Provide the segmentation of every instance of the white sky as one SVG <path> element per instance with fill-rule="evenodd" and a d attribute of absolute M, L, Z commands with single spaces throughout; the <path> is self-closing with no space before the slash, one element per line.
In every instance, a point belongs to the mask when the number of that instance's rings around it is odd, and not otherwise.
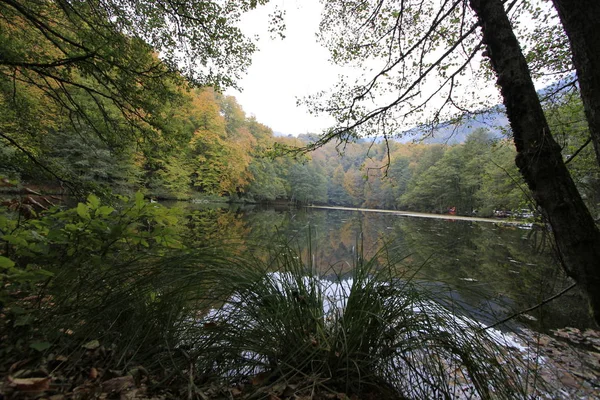
<path fill-rule="evenodd" d="M 260 36 L 258 44 L 259 51 L 255 53 L 246 77 L 239 82 L 242 92 L 228 90 L 225 94 L 234 95 L 248 116 L 254 115 L 258 121 L 281 133 L 296 135 L 303 133 L 319 133 L 332 121 L 327 117 L 318 118 L 310 115 L 305 107 L 296 105 L 296 99 L 330 88 L 336 81 L 340 68 L 332 66 L 328 61 L 329 53 L 316 42 L 316 34 L 320 20 L 322 6 L 318 0 L 276 0 L 243 16 L 241 28 L 249 36 L 256 34 Z M 276 5 L 286 11 L 285 20 L 286 26 L 285 39 L 276 38 L 272 40 L 268 31 L 269 15 Z"/>
<path fill-rule="evenodd" d="M 241 27 L 244 33 L 250 36 L 259 35 L 258 47 L 246 76 L 238 82 L 243 91 L 227 90 L 226 94 L 235 96 L 247 115 L 254 115 L 258 121 L 283 134 L 319 133 L 333 124 L 333 118 L 326 116 L 315 117 L 309 114 L 305 107 L 297 105 L 296 100 L 323 90 L 328 90 L 337 82 L 339 73 L 356 75 L 356 71 L 329 64 L 329 52 L 317 43 L 316 34 L 321 17 L 322 6 L 318 0 L 271 0 L 266 6 L 262 6 L 242 16 Z M 270 19 L 269 15 L 277 7 L 286 12 L 284 18 L 286 26 L 284 39 L 277 38 L 273 39 L 268 31 Z M 488 82 L 479 90 L 497 98 L 498 90 Z M 548 84 L 538 82 L 538 89 Z"/>

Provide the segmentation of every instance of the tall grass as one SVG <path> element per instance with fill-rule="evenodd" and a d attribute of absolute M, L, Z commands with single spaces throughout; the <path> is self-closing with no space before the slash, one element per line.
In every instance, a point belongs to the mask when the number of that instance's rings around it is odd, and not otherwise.
<path fill-rule="evenodd" d="M 259 386 L 282 383 L 310 387 L 318 386 L 319 390 L 383 398 L 525 398 L 532 390 L 520 372 L 529 371 L 519 358 L 506 351 L 501 336 L 487 334 L 476 321 L 460 316 L 433 299 L 440 296 L 426 290 L 408 277 L 398 277 L 394 262 L 380 263 L 381 254 L 367 261 L 357 258 L 351 275 L 341 276 L 332 270 L 318 273 L 310 261 L 304 263 L 297 252 L 285 248 L 271 254 L 267 261 L 255 260 L 224 272 L 218 279 L 231 289 L 231 295 L 220 308 L 212 310 L 197 323 L 193 338 L 187 335 L 186 344 L 196 352 L 198 367 L 204 377 L 229 383 L 241 382 L 259 377 Z"/>
<path fill-rule="evenodd" d="M 85 277 L 75 280 L 71 274 L 56 274 L 51 306 L 45 306 L 40 322 L 46 331 L 57 332 L 52 349 L 57 355 L 66 350 L 83 358 L 80 344 L 95 339 L 112 352 L 102 367 L 126 371 L 140 364 L 154 377 L 150 384 L 176 397 L 184 396 L 192 398 L 208 387 L 226 388 L 242 384 L 244 396 L 265 397 L 269 387 L 284 384 L 300 395 L 319 393 L 344 393 L 362 398 L 525 398 L 533 392 L 528 366 L 506 349 L 501 336 L 489 334 L 474 320 L 438 301 L 440 295 L 420 285 L 408 276 L 399 276 L 396 260 L 384 259 L 384 251 L 367 261 L 357 256 L 350 274 L 335 273 L 335 268 L 320 269 L 288 246 L 254 249 L 243 256 L 219 247 L 138 259 L 134 258 L 101 271 L 78 271 Z"/>

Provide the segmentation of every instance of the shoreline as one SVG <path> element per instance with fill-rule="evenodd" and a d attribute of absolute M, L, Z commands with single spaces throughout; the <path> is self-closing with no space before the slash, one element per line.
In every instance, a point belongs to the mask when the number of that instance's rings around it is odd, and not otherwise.
<path fill-rule="evenodd" d="M 434 214 L 417 212 L 379 209 L 358 208 L 337 206 L 320 206 L 315 205 L 311 206 L 306 206 L 306 208 L 319 209 L 325 209 L 347 211 L 372 212 L 393 214 L 398 216 L 413 217 L 437 219 L 454 220 L 460 220 L 476 222 L 498 223 L 502 224 L 515 225 L 530 224 L 531 222 L 520 220 L 511 220 L 495 218 L 473 217 L 444 214 Z"/>

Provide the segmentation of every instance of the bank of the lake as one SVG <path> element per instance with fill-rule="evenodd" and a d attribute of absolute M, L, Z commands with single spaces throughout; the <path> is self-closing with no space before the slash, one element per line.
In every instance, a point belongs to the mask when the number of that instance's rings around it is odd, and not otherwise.
<path fill-rule="evenodd" d="M 322 209 L 339 210 L 354 211 L 391 214 L 396 215 L 409 217 L 428 218 L 451 220 L 457 220 L 479 222 L 484 222 L 516 225 L 531 224 L 531 222 L 527 220 L 506 219 L 471 216 L 464 216 L 448 214 L 437 214 L 417 212 L 380 209 L 358 208 L 335 206 L 309 205 L 308 208 Z"/>

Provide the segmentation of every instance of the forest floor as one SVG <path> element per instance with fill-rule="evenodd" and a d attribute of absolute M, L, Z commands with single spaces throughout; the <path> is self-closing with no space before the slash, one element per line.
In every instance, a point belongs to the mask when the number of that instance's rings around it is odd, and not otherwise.
<path fill-rule="evenodd" d="M 546 390 L 552 399 L 600 399 L 600 331 L 589 329 L 584 331 L 574 328 L 561 328 L 563 329 L 552 330 L 549 335 L 526 330 L 521 338 L 525 337 L 528 341 L 527 346 L 530 357 L 539 361 L 538 375 L 546 386 Z"/>
<path fill-rule="evenodd" d="M 375 394 L 363 397 L 319 389 L 321 383 L 316 376 L 313 382 L 295 381 L 271 383 L 260 374 L 244 383 L 228 386 L 215 385 L 197 386 L 190 382 L 186 384 L 180 381 L 174 385 L 166 383 L 155 385 L 159 377 L 149 376 L 142 365 L 126 371 L 113 370 L 110 365 L 102 365 L 103 354 L 100 347 L 86 350 L 83 355 L 74 362 L 38 364 L 37 368 L 26 360 L 13 364 L 9 375 L 0 384 L 0 399 L 36 399 L 40 400 L 95 399 L 154 399 L 159 400 L 184 398 L 205 400 L 261 398 L 272 400 L 328 400 L 359 400 L 363 398 L 370 400 L 380 398 Z M 600 332 L 589 330 L 582 332 L 576 329 L 567 328 L 555 331 L 550 335 L 529 332 L 529 360 L 534 354 L 538 370 L 537 378 L 545 388 L 542 393 L 531 394 L 531 398 L 548 399 L 600 399 Z M 29 377 L 13 377 L 26 375 L 29 368 Z M 65 369 L 71 372 L 64 375 Z M 192 374 L 191 370 L 182 372 Z"/>

